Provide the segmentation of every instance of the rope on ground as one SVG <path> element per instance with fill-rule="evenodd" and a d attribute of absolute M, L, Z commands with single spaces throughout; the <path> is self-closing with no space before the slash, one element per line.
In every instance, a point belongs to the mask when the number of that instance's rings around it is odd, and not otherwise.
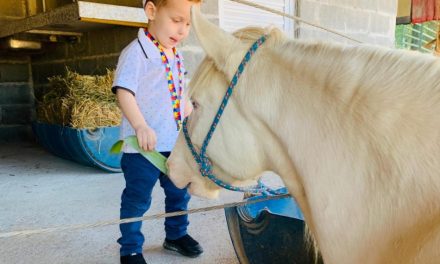
<path fill-rule="evenodd" d="M 132 218 L 121 219 L 108 221 L 98 222 L 90 224 L 67 225 L 49 228 L 44 228 L 38 229 L 17 231 L 0 233 L 0 238 L 7 238 L 39 234 L 63 231 L 81 230 L 84 229 L 101 227 L 120 224 L 164 218 L 197 213 L 212 211 L 227 208 L 252 204 L 265 201 L 283 199 L 291 196 L 288 194 L 282 194 L 284 195 L 271 196 L 267 196 L 262 198 L 251 200 L 245 200 L 241 202 L 236 202 L 213 206 L 193 209 L 185 211 L 181 211 L 169 213 L 163 213 L 154 215 Z"/>
<path fill-rule="evenodd" d="M 322 26 L 311 22 L 309 22 L 299 17 L 288 14 L 285 13 L 277 10 L 245 0 L 230 0 L 228 1 L 236 2 L 241 4 L 246 5 L 259 9 L 272 13 L 293 19 L 294 20 L 320 29 L 334 34 L 358 43 L 364 43 L 361 41 L 356 39 L 339 32 Z"/>

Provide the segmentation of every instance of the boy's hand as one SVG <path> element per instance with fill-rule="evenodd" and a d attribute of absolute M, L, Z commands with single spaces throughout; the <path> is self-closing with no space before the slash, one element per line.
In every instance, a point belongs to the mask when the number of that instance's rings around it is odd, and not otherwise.
<path fill-rule="evenodd" d="M 145 151 L 152 151 L 154 150 L 156 146 L 157 140 L 156 134 L 154 130 L 148 126 L 142 126 L 138 128 L 135 128 L 135 132 L 137 137 L 139 147 Z"/>

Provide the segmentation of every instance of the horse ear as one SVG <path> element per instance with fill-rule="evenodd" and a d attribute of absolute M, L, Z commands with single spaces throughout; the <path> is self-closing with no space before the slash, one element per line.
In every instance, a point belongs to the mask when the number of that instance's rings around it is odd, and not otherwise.
<path fill-rule="evenodd" d="M 227 33 L 216 25 L 212 23 L 201 14 L 199 6 L 194 5 L 192 8 L 192 24 L 197 37 L 207 56 L 211 58 L 219 69 L 223 71 L 230 79 L 235 72 L 236 64 L 238 65 L 241 59 L 239 56 L 234 56 L 237 51 L 240 51 L 242 45 L 241 41 L 236 38 L 232 35 Z M 235 57 L 237 58 L 238 62 L 234 61 Z"/>

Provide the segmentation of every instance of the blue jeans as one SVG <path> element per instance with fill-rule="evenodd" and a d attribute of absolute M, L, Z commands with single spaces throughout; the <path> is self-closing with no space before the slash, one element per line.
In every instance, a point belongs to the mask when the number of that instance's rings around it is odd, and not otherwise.
<path fill-rule="evenodd" d="M 162 173 L 144 157 L 140 154 L 124 153 L 121 160 L 121 166 L 124 176 L 126 182 L 126 186 L 122 194 L 121 200 L 120 219 L 136 217 L 142 217 L 146 211 L 150 208 L 152 190 L 159 178 L 160 184 L 165 193 L 165 210 L 167 213 L 176 211 L 187 210 L 187 206 L 190 199 L 190 196 L 186 189 L 178 189 L 170 180 L 167 176 Z M 141 230 L 142 222 L 121 224 L 120 229 L 122 236 L 117 240 L 121 247 L 120 252 L 121 256 L 129 255 L 133 253 L 142 253 L 142 246 L 145 240 Z M 165 219 L 165 226 L 166 238 L 172 240 L 177 239 L 187 234 L 188 218 L 186 214 L 181 216 L 171 217 Z M 163 155 L 168 157 L 171 152 L 164 152 Z"/>

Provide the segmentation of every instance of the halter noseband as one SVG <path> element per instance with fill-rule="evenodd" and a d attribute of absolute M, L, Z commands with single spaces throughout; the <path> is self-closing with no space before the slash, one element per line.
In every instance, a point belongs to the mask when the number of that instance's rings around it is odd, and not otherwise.
<path fill-rule="evenodd" d="M 233 78 L 232 79 L 220 106 L 208 132 L 204 140 L 199 155 L 197 152 L 190 138 L 187 127 L 187 118 L 184 120 L 182 129 L 188 146 L 197 164 L 198 164 L 201 175 L 208 178 L 216 184 L 221 187 L 229 190 L 256 194 L 273 195 L 280 194 L 279 192 L 266 186 L 259 180 L 257 186 L 243 187 L 239 187 L 233 186 L 219 179 L 213 175 L 212 164 L 206 154 L 207 147 L 218 124 L 226 106 L 234 89 L 237 84 L 240 77 L 243 72 L 245 67 L 259 47 L 267 40 L 267 36 L 263 35 L 253 44 L 244 57 L 239 66 Z"/>

